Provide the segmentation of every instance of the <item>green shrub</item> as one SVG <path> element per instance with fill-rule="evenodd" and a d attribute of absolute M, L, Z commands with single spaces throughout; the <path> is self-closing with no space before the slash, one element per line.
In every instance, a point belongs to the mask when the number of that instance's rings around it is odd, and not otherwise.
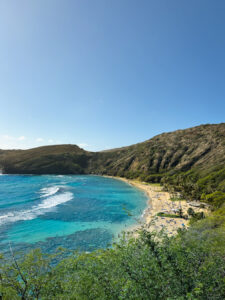
<path fill-rule="evenodd" d="M 61 261 L 56 267 L 52 266 L 53 257 L 43 255 L 37 250 L 20 259 L 11 261 L 2 260 L 0 271 L 0 295 L 4 300 L 19 299 L 100 299 L 151 299 L 200 299 L 204 300 L 223 299 L 225 291 L 225 284 L 224 277 L 225 267 L 224 263 L 225 245 L 218 251 L 218 242 L 223 236 L 221 230 L 222 223 L 217 222 L 214 215 L 211 219 L 204 220 L 189 230 L 180 230 L 178 236 L 169 238 L 163 232 L 158 236 L 152 233 L 142 230 L 137 240 L 126 235 L 110 249 L 95 251 L 91 253 L 75 253 L 70 257 Z M 219 227 L 214 226 L 219 223 Z"/>
<path fill-rule="evenodd" d="M 203 194 L 201 198 L 206 202 L 213 206 L 214 208 L 218 208 L 222 206 L 225 202 L 225 193 L 224 193 L 220 191 L 217 191 L 207 195 Z"/>
<path fill-rule="evenodd" d="M 157 216 L 163 217 L 174 218 L 184 218 L 182 216 L 174 214 L 169 214 L 161 212 L 157 213 Z"/>

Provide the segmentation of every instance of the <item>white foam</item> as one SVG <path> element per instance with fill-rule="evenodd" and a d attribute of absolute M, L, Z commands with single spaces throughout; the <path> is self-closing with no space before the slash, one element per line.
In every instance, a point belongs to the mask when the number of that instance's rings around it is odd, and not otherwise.
<path fill-rule="evenodd" d="M 47 212 L 51 211 L 51 209 L 61 204 L 69 201 L 73 199 L 73 194 L 70 192 L 64 192 L 64 193 L 46 198 L 39 204 L 35 206 L 34 206 L 30 209 L 18 211 L 9 212 L 9 213 L 0 216 L 0 225 L 7 223 L 10 223 L 23 220 L 30 220 L 35 218 Z"/>
<path fill-rule="evenodd" d="M 40 191 L 41 195 L 42 193 L 41 197 L 47 197 L 55 194 L 59 191 L 60 187 L 56 186 L 52 186 L 50 187 L 42 188 Z"/>
<path fill-rule="evenodd" d="M 43 209 L 50 208 L 54 207 L 58 205 L 66 202 L 72 200 L 73 196 L 74 195 L 70 192 L 66 192 L 64 193 L 50 197 L 49 197 L 46 199 L 41 203 L 38 206 L 39 209 Z"/>

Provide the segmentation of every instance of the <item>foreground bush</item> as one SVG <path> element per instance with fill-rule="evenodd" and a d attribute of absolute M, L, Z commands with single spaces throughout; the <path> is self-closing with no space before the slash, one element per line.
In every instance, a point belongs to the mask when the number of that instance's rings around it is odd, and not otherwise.
<path fill-rule="evenodd" d="M 33 251 L 23 258 L 16 260 L 13 256 L 11 264 L 2 259 L 0 278 L 1 282 L 0 293 L 2 299 L 96 299 L 171 299 L 224 299 L 225 291 L 225 267 L 224 252 L 225 246 L 222 242 L 218 248 L 218 241 L 224 240 L 224 218 L 218 225 L 214 218 L 204 220 L 194 227 L 187 231 L 181 231 L 177 237 L 169 238 L 162 233 L 157 235 L 141 230 L 139 238 L 135 239 L 128 235 L 124 235 L 119 242 L 109 249 L 96 251 L 91 253 L 75 253 L 54 266 L 55 256 L 44 255 L 38 250 Z"/>

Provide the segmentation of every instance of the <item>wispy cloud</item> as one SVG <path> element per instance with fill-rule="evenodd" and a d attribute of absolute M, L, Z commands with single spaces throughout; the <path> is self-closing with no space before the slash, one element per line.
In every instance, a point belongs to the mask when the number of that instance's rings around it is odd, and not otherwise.
<path fill-rule="evenodd" d="M 68 141 L 63 141 L 55 139 L 49 138 L 37 137 L 29 138 L 24 135 L 13 136 L 8 134 L 0 134 L 0 149 L 27 149 L 35 147 L 42 145 L 51 145 L 56 144 L 68 143 Z M 89 144 L 86 142 L 78 142 L 70 141 L 69 143 L 78 145 L 79 147 L 88 151 L 89 151 L 93 150 L 94 146 Z"/>
<path fill-rule="evenodd" d="M 85 148 L 90 146 L 86 143 L 80 143 L 76 144 L 81 148 Z"/>
<path fill-rule="evenodd" d="M 27 138 L 24 136 L 15 137 L 5 134 L 1 136 L 2 138 L 3 139 L 9 141 L 23 141 Z"/>
<path fill-rule="evenodd" d="M 27 138 L 25 136 L 21 136 L 17 138 L 17 140 L 22 141 L 23 141 Z"/>
<path fill-rule="evenodd" d="M 16 149 L 27 148 L 26 141 L 26 137 L 23 135 L 17 137 L 6 134 L 2 134 L 4 135 L 0 135 L 0 148 L 3 149 Z"/>
<path fill-rule="evenodd" d="M 11 136 L 5 134 L 5 135 L 0 136 L 5 140 L 11 140 L 15 139 Z"/>
<path fill-rule="evenodd" d="M 44 141 L 44 139 L 40 137 L 38 138 L 36 138 L 36 142 L 38 142 L 39 143 Z"/>

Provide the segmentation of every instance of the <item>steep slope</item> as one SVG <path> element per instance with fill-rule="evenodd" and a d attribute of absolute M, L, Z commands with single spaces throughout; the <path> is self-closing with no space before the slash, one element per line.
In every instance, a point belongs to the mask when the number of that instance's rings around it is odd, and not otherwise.
<path fill-rule="evenodd" d="M 134 173 L 146 174 L 147 175 L 167 172 L 173 170 L 173 172 L 180 171 L 186 171 L 195 167 L 203 169 L 215 168 L 215 166 L 225 164 L 225 123 L 216 125 L 203 125 L 188 129 L 182 130 L 178 130 L 173 132 L 161 134 L 145 142 L 119 149 L 105 151 L 105 152 L 94 153 L 92 164 L 90 168 L 93 172 L 97 170 L 104 173 L 109 173 L 113 175 L 128 175 Z"/>
<path fill-rule="evenodd" d="M 145 142 L 123 148 L 97 153 L 90 159 L 89 164 L 90 172 L 124 177 L 129 178 L 138 178 L 143 181 L 157 183 L 162 183 L 164 187 L 171 191 L 179 191 L 187 199 L 201 199 L 210 203 L 213 207 L 218 208 L 225 203 L 225 123 L 213 125 L 203 125 L 192 128 L 161 134 Z"/>
<path fill-rule="evenodd" d="M 30 174 L 101 174 L 119 176 L 123 176 L 129 178 L 138 178 L 144 181 L 151 182 L 161 182 L 169 189 L 174 189 L 182 192 L 187 197 L 199 199 L 218 191 L 225 193 L 225 123 L 219 124 L 203 125 L 183 130 L 160 134 L 145 142 L 117 149 L 99 152 L 88 152 L 74 145 L 59 145 L 42 147 L 26 150 L 0 150 L 0 167 L 5 173 Z M 218 200 L 221 204 L 224 200 Z"/>

